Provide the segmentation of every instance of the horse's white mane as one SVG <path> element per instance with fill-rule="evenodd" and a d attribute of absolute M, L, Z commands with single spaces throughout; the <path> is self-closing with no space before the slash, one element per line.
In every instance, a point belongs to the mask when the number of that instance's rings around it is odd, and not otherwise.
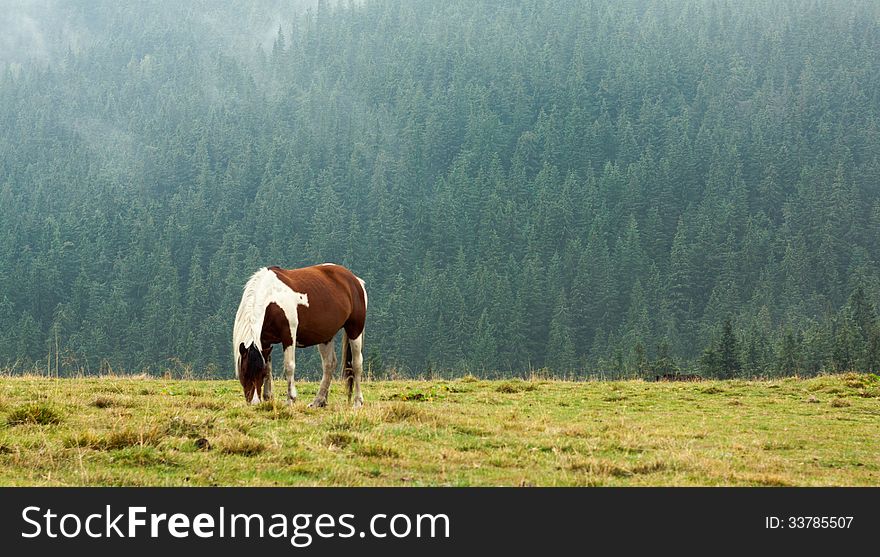
<path fill-rule="evenodd" d="M 284 312 L 290 322 L 292 335 L 295 339 L 295 332 L 298 319 L 296 307 L 301 304 L 308 307 L 308 296 L 303 293 L 296 292 L 278 278 L 274 272 L 265 267 L 260 269 L 252 275 L 245 285 L 240 304 L 237 311 L 233 329 L 233 351 L 236 377 L 239 373 L 241 356 L 239 350 L 239 345 L 243 343 L 247 348 L 253 343 L 258 350 L 262 351 L 261 336 L 266 307 L 273 302 L 279 305 Z"/>

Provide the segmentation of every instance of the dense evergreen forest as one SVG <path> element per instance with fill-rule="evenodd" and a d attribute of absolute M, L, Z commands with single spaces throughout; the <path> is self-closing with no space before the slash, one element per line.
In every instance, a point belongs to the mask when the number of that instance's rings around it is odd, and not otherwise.
<path fill-rule="evenodd" d="M 537 369 L 574 377 L 644 376 L 678 369 L 719 376 L 799 374 L 880 368 L 880 5 L 875 1 L 582 0 L 290 2 L 37 2 L 5 6 L 0 21 L 0 176 L 0 365 L 13 372 L 83 373 L 148 371 L 231 377 L 231 324 L 246 278 L 262 265 L 293 267 L 328 261 L 344 264 L 366 280 L 370 299 L 365 351 L 372 375 L 445 373 L 524 374 Z M 303 350 L 297 375 L 317 375 L 315 350 Z"/>

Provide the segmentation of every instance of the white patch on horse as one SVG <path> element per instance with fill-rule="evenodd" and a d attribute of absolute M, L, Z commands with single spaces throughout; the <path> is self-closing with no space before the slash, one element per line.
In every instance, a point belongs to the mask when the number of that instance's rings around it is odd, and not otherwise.
<path fill-rule="evenodd" d="M 237 311 L 233 331 L 233 348 L 236 377 L 239 373 L 241 357 L 238 346 L 243 343 L 246 348 L 253 344 L 262 352 L 261 335 L 266 309 L 270 303 L 275 303 L 284 311 L 290 326 L 291 338 L 295 340 L 298 321 L 297 305 L 309 306 L 307 294 L 296 292 L 278 278 L 274 272 L 265 267 L 259 269 L 246 283 L 240 304 Z"/>
<path fill-rule="evenodd" d="M 355 277 L 359 282 L 361 286 L 364 296 L 364 301 L 365 309 L 366 311 L 368 305 L 368 301 L 367 294 L 365 286 L 365 281 L 363 280 L 359 277 L 355 276 Z"/>
<path fill-rule="evenodd" d="M 250 402 L 251 405 L 255 405 L 260 403 L 260 400 L 256 390 L 254 390 L 254 393 L 252 398 Z"/>

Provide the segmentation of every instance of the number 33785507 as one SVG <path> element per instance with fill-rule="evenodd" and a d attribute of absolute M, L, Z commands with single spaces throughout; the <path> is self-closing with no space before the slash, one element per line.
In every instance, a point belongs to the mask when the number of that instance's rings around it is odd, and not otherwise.
<path fill-rule="evenodd" d="M 791 516 L 786 518 L 766 517 L 766 527 L 771 528 L 790 528 L 805 529 L 809 528 L 818 529 L 843 529 L 850 528 L 853 520 L 852 516 L 847 517 L 843 516 L 838 517 L 818 516 Z"/>

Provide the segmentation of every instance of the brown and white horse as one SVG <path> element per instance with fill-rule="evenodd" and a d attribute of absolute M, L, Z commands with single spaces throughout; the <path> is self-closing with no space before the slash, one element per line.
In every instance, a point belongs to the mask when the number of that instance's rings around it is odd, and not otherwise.
<path fill-rule="evenodd" d="M 326 405 L 332 375 L 337 363 L 334 342 L 335 334 L 342 328 L 343 376 L 349 403 L 354 392 L 354 407 L 363 406 L 363 397 L 360 390 L 363 356 L 363 336 L 367 305 L 365 283 L 342 265 L 324 264 L 289 271 L 275 266 L 259 269 L 246 283 L 233 328 L 233 345 L 235 370 L 244 390 L 245 399 L 252 405 L 272 398 L 271 346 L 281 342 L 284 352 L 284 369 L 288 383 L 287 404 L 294 403 L 298 394 L 294 385 L 295 348 L 317 345 L 322 359 L 323 376 L 317 395 L 309 406 L 322 407 Z"/>

